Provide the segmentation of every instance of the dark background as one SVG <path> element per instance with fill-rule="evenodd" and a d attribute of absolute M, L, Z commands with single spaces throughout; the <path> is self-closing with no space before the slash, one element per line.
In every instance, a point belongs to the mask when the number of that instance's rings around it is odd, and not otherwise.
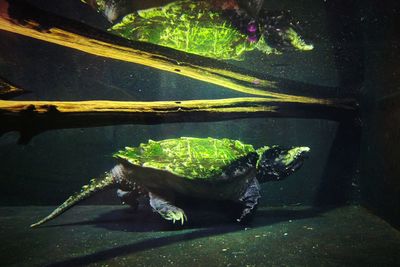
<path fill-rule="evenodd" d="M 310 156 L 301 170 L 284 181 L 264 184 L 261 205 L 307 205 L 326 206 L 361 203 L 388 220 L 394 225 L 400 226 L 400 219 L 399 144 L 399 108 L 395 105 L 399 95 L 399 61 L 398 36 L 394 21 L 399 14 L 398 3 L 386 1 L 379 4 L 374 1 L 305 1 L 266 1 L 266 7 L 272 10 L 290 10 L 303 26 L 305 36 L 312 40 L 315 46 L 313 51 L 305 53 L 288 52 L 282 56 L 264 56 L 256 52 L 249 53 L 245 61 L 232 63 L 250 70 L 314 84 L 329 86 L 341 86 L 338 95 L 353 95 L 360 99 L 360 117 L 351 117 L 339 122 L 310 119 L 246 119 L 208 123 L 178 123 L 147 126 L 143 125 L 133 125 L 80 129 L 57 130 L 43 133 L 36 137 L 27 145 L 17 145 L 18 133 L 7 133 L 0 137 L 0 205 L 57 205 L 91 179 L 112 168 L 114 161 L 111 156 L 113 152 L 126 146 L 133 146 L 151 139 L 155 140 L 182 136 L 211 137 L 224 137 L 242 140 L 257 147 L 267 144 L 278 144 L 286 146 L 305 145 L 311 148 Z M 168 100 L 205 99 L 235 97 L 244 95 L 212 85 L 137 65 L 88 55 L 77 51 L 5 32 L 0 32 L 0 75 L 22 88 L 33 92 L 17 99 L 42 100 L 76 100 L 99 99 L 122 100 Z M 79 1 L 41 1 L 32 1 L 38 7 L 105 30 L 109 25 L 104 18 Z M 106 192 L 93 199 L 91 203 L 118 203 L 113 192 Z"/>

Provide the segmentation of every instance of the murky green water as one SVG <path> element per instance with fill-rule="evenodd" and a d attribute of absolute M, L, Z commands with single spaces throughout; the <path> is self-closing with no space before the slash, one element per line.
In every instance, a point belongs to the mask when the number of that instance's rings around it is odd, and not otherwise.
<path fill-rule="evenodd" d="M 211 104 L 211 100 L 244 97 L 266 97 L 246 93 L 241 86 L 278 93 L 337 100 L 353 99 L 360 103 L 347 102 L 354 110 L 337 106 L 332 107 L 278 102 L 275 113 L 248 113 L 232 118 L 233 110 L 224 117 L 199 111 L 190 117 L 181 113 L 186 107 L 175 108 L 178 113 L 172 118 L 159 114 L 155 117 L 121 122 L 122 117 L 87 117 L 76 124 L 77 120 L 60 116 L 55 120 L 50 116 L 37 128 L 36 120 L 28 117 L 19 124 L 2 109 L 0 113 L 0 199 L 1 240 L 0 263 L 5 266 L 273 266 L 397 266 L 400 260 L 396 253 L 400 247 L 400 236 L 396 228 L 399 224 L 396 153 L 398 75 L 396 71 L 396 51 L 398 40 L 392 25 L 399 10 L 395 2 L 376 8 L 372 1 L 265 1 L 259 17 L 254 16 L 254 9 L 245 8 L 247 1 L 206 1 L 205 7 L 212 8 L 212 13 L 196 11 L 185 12 L 191 5 L 185 2 L 179 16 L 187 15 L 182 19 L 170 14 L 148 19 L 155 14 L 135 11 L 165 4 L 170 1 L 132 1 L 127 14 L 133 12 L 144 28 L 131 32 L 134 40 L 148 38 L 151 42 L 182 50 L 180 52 L 156 47 L 151 51 L 180 59 L 175 71 L 165 71 L 153 67 L 95 55 L 2 30 L 0 34 L 0 77 L 18 87 L 30 91 L 7 101 L 73 101 L 96 100 L 127 101 L 172 101 L 179 105 L 188 100 L 203 100 L 202 104 Z M 190 220 L 183 226 L 175 225 L 153 212 L 144 193 L 137 212 L 122 204 L 114 189 L 103 190 L 40 228 L 30 230 L 29 225 L 41 219 L 90 180 L 110 170 L 116 163 L 113 153 L 128 146 L 134 147 L 152 140 L 174 139 L 184 136 L 189 137 L 239 140 L 256 148 L 275 145 L 283 147 L 302 146 L 311 148 L 302 167 L 285 179 L 261 184 L 258 208 L 249 224 L 236 224 L 234 218 L 239 207 L 232 202 L 222 203 L 199 199 L 195 202 L 181 201 Z M 27 1 L 40 9 L 84 24 L 104 32 L 113 25 L 120 22 L 122 17 L 111 23 L 99 12 L 79 1 L 42 1 Z M 237 72 L 230 79 L 236 86 L 219 85 L 211 78 L 201 80 L 187 77 L 184 61 L 219 69 L 214 77 L 225 79 L 227 69 Z M 183 54 L 182 52 L 196 53 L 197 46 L 185 46 L 182 40 L 194 42 L 213 33 L 215 45 L 205 42 L 200 56 L 216 57 L 223 55 L 218 61 Z M 304 44 L 313 44 L 313 50 L 301 51 L 287 33 L 277 34 L 289 28 L 295 29 Z M 215 25 L 208 30 L 198 30 L 199 24 L 214 20 L 216 15 Z M 157 185 L 157 193 L 172 201 L 171 192 Z M 224 53 L 205 53 L 212 49 L 221 49 L 220 39 L 233 42 L 221 44 L 227 49 Z M 263 79 L 273 82 L 276 86 L 263 87 Z M 17 143 L 22 137 L 26 137 L 24 146 Z M 193 34 L 184 40 L 178 34 Z M 238 73 L 252 77 L 245 81 Z M 275 49 L 267 53 L 265 44 Z M 196 13 L 200 22 L 194 27 Z M 162 25 L 164 35 L 157 36 Z M 39 32 L 51 32 L 43 26 Z M 214 17 L 205 21 L 202 15 Z M 25 5 L 17 0 L 16 7 Z M 243 10 L 251 15 L 243 17 Z M 263 46 L 257 44 L 264 37 Z M 230 23 L 221 24 L 221 18 Z"/>

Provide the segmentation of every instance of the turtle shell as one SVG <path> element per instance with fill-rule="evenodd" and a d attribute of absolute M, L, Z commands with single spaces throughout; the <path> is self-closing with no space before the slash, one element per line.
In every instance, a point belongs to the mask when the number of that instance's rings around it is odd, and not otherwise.
<path fill-rule="evenodd" d="M 170 3 L 162 7 L 157 7 L 139 11 L 126 15 L 121 22 L 116 24 L 109 29 L 113 33 L 119 35 L 127 39 L 152 43 L 190 53 L 217 59 L 232 59 L 241 60 L 243 52 L 255 49 L 255 44 L 247 41 L 247 36 L 238 30 L 218 12 L 213 11 L 209 1 L 191 1 L 183 0 Z"/>
<path fill-rule="evenodd" d="M 244 144 L 238 140 L 205 138 L 180 137 L 180 138 L 157 141 L 150 140 L 146 143 L 142 143 L 137 147 L 128 147 L 114 154 L 114 157 L 124 160 L 136 166 L 156 169 L 169 172 L 173 174 L 184 178 L 193 180 L 198 179 L 212 179 L 218 177 L 229 167 L 235 162 L 245 157 L 251 153 L 253 154 L 256 152 L 252 145 Z"/>

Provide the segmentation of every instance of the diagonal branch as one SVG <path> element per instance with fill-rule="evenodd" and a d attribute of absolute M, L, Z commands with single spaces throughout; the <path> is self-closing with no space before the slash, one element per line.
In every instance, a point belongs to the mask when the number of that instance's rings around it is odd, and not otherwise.
<path fill-rule="evenodd" d="M 189 54 L 167 48 L 146 43 L 129 41 L 93 28 L 87 25 L 48 13 L 27 4 L 23 1 L 16 0 L 12 1 L 0 0 L 0 30 L 11 32 L 74 49 L 98 56 L 130 62 L 147 66 L 220 86 L 243 93 L 273 98 L 275 102 L 314 104 L 348 107 L 354 104 L 354 99 L 338 99 L 321 97 L 330 88 L 324 88 L 271 77 L 262 77 L 258 74 L 249 74 L 241 69 L 220 61 Z M 293 92 L 303 91 L 306 86 L 313 96 L 304 96 L 284 93 L 280 91 Z"/>

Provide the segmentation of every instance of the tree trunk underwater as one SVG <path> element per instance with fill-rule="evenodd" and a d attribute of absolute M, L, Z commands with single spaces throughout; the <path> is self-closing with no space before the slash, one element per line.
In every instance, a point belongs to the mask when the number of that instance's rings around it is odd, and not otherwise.
<path fill-rule="evenodd" d="M 29 141 L 31 137 L 44 131 L 55 129 L 94 127 L 122 124 L 152 124 L 182 122 L 206 122 L 227 120 L 243 118 L 272 117 L 287 117 L 310 118 L 339 119 L 354 111 L 340 108 L 293 103 L 287 104 L 272 101 L 266 98 L 234 98 L 210 100 L 165 101 L 145 102 L 111 101 L 10 101 L 0 100 L 0 134 L 10 131 L 18 131 L 22 134 L 20 142 L 25 143 Z"/>
<path fill-rule="evenodd" d="M 130 41 L 75 21 L 48 13 L 29 5 L 23 1 L 18 0 L 12 1 L 0 0 L 0 30 L 7 31 L 67 47 L 98 56 L 134 63 L 178 74 L 186 77 L 213 84 L 232 90 L 248 94 L 272 98 L 277 102 L 287 102 L 336 106 L 344 106 L 348 107 L 354 105 L 355 101 L 351 98 L 339 99 L 333 93 L 329 95 L 335 88 L 312 85 L 278 78 L 263 74 L 252 73 L 221 61 L 181 52 L 176 50 L 147 43 Z M 298 95 L 299 91 L 304 95 Z"/>

